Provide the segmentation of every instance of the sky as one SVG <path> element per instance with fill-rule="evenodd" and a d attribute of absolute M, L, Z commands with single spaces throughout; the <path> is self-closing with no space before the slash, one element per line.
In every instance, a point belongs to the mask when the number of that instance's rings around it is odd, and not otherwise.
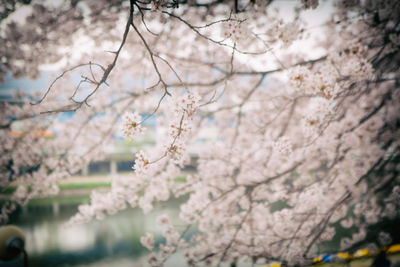
<path fill-rule="evenodd" d="M 16 79 L 12 77 L 11 73 L 8 73 L 5 80 L 5 83 L 0 83 L 0 101 L 5 101 L 12 100 L 12 97 L 18 89 L 29 94 L 35 91 L 44 91 L 47 87 L 49 83 L 50 79 L 50 71 L 42 71 L 40 76 L 36 79 L 31 79 L 27 77 Z"/>

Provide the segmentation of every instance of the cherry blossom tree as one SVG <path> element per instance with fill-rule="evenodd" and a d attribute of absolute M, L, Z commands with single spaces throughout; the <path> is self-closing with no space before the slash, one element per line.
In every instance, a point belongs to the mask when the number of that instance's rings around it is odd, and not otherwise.
<path fill-rule="evenodd" d="M 83 223 L 129 207 L 140 207 L 144 213 L 151 211 L 155 203 L 185 195 L 189 198 L 180 208 L 180 218 L 187 226 L 184 230 L 176 228 L 165 214 L 156 221 L 164 229 L 165 243 L 157 245 L 151 232 L 141 238 L 142 245 L 151 250 L 149 265 L 159 266 L 177 251 L 183 251 L 189 265 L 232 263 L 245 259 L 251 262 L 278 260 L 292 264 L 307 264 L 318 253 L 317 246 L 336 238 L 340 239 L 340 249 L 350 249 L 369 243 L 369 227 L 384 220 L 395 221 L 400 216 L 399 155 L 400 3 L 395 0 L 335 1 L 301 0 L 288 7 L 270 0 L 260 1 L 141 0 L 83 1 L 72 0 L 54 4 L 37 1 L 3 1 L 1 16 L 0 76 L 4 82 L 5 75 L 38 77 L 42 66 L 61 66 L 61 70 L 46 90 L 32 95 L 15 94 L 18 104 L 1 102 L 1 174 L 0 185 L 3 191 L 13 183 L 19 184 L 17 190 L 2 207 L 1 217 L 4 222 L 17 204 L 24 205 L 32 198 L 57 193 L 57 183 L 77 172 L 90 162 L 104 157 L 116 131 L 133 140 L 146 132 L 145 122 L 152 117 L 156 118 L 157 139 L 154 147 L 131 156 L 133 168 L 131 177 L 114 177 L 109 193 L 92 193 L 90 204 L 82 205 L 69 223 Z M 184 182 L 174 180 L 190 160 L 189 150 L 205 127 L 216 129 L 216 137 L 202 144 L 195 173 L 187 176 Z M 318 15 L 322 4 L 332 5 L 331 12 L 322 25 L 307 25 L 305 18 Z M 381 230 L 374 241 L 389 244 L 395 237 Z M 352 228 L 352 236 L 339 236 L 337 228 Z M 64 112 L 72 113 L 73 119 L 65 121 L 57 119 Z M 189 239 L 186 232 L 196 226 L 199 231 Z M 44 131 L 54 131 L 56 138 L 44 138 Z M 23 129 L 21 134 L 12 134 L 17 124 Z M 308 51 L 300 48 L 310 43 Z"/>

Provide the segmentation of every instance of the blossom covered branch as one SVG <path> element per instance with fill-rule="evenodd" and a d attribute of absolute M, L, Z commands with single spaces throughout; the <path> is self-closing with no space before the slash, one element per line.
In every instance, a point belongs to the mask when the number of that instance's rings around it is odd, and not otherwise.
<path fill-rule="evenodd" d="M 322 24 L 309 29 L 303 15 L 321 12 L 317 0 L 294 2 L 292 19 L 283 19 L 290 8 L 270 1 L 88 1 L 54 7 L 34 3 L 24 26 L 13 23 L 5 24 L 0 37 L 7 44 L 2 52 L 1 72 L 37 76 L 41 64 L 64 62 L 64 70 L 39 97 L 15 96 L 21 104 L 1 103 L 1 190 L 17 184 L 17 191 L 9 198 L 0 215 L 4 221 L 17 204 L 26 204 L 29 199 L 57 192 L 57 182 L 81 170 L 89 162 L 103 158 L 116 132 L 134 141 L 151 129 L 145 122 L 154 117 L 157 133 L 155 147 L 136 151 L 133 156 L 131 177 L 114 177 L 109 193 L 92 193 L 90 204 L 82 205 L 69 223 L 84 223 L 95 218 L 99 219 L 128 207 L 139 207 L 146 213 L 151 212 L 155 203 L 186 195 L 188 199 L 180 206 L 180 219 L 188 226 L 180 232 L 166 215 L 157 219 L 167 242 L 160 244 L 150 232 L 141 238 L 141 243 L 150 250 L 149 263 L 153 266 L 162 265 L 173 254 L 182 249 L 189 265 L 235 263 L 245 260 L 254 263 L 276 260 L 285 261 L 289 264 L 308 264 L 321 246 L 338 239 L 339 249 L 354 249 L 361 244 L 377 244 L 382 240 L 392 240 L 384 230 L 371 241 L 369 227 L 382 221 L 399 219 L 399 79 L 399 18 L 393 10 L 400 10 L 398 1 L 368 1 L 356 4 L 338 0 L 332 4 L 331 18 Z M 59 52 L 72 45 L 81 38 L 93 41 L 93 47 L 80 53 L 77 58 Z M 197 142 L 203 142 L 196 150 L 197 164 L 195 173 L 183 173 L 183 169 L 190 161 Z M 73 120 L 57 121 L 57 112 L 73 112 Z M 189 239 L 186 230 L 197 225 L 199 230 Z M 318 53 L 301 49 L 308 41 Z M 55 132 L 56 138 L 44 138 L 45 131 Z M 16 134 L 15 125 L 22 120 L 23 128 Z M 349 236 L 338 235 L 342 228 L 349 230 Z M 314 28 L 319 28 L 319 36 L 310 34 Z M 204 129 L 214 134 L 204 139 Z M 77 86 L 72 82 L 78 75 L 80 81 Z M 183 182 L 173 178 L 186 175 Z M 29 105 L 35 99 L 38 105 Z"/>

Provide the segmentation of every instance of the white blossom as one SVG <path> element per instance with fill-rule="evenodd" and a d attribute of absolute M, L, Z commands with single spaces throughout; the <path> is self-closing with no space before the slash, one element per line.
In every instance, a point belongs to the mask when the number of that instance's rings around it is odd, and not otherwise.
<path fill-rule="evenodd" d="M 152 250 L 154 247 L 154 238 L 152 234 L 150 233 L 146 233 L 146 235 L 141 237 L 140 241 L 142 245 L 146 247 L 147 249 Z"/>
<path fill-rule="evenodd" d="M 131 139 L 133 139 L 144 132 L 144 130 L 140 123 L 141 123 L 141 119 L 139 114 L 137 113 L 125 112 L 122 118 L 122 122 L 121 131 L 124 137 Z"/>

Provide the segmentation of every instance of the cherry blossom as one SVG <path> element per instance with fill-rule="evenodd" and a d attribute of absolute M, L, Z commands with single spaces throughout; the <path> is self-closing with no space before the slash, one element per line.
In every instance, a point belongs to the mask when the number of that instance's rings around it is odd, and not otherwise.
<path fill-rule="evenodd" d="M 142 237 L 141 238 L 140 240 L 143 246 L 144 246 L 150 250 L 152 250 L 154 246 L 154 238 L 152 234 L 148 233 L 146 233 L 146 235 Z"/>
<path fill-rule="evenodd" d="M 144 131 L 143 127 L 139 124 L 141 123 L 139 114 L 138 113 L 134 113 L 126 112 L 123 116 L 123 121 L 121 127 L 121 131 L 124 137 L 128 138 L 133 139 L 137 136 L 143 133 Z"/>
<path fill-rule="evenodd" d="M 324 12 L 323 2 L 303 0 L 286 5 L 276 1 L 227 1 L 223 2 L 189 1 L 182 3 L 175 1 L 88 1 L 51 5 L 37 2 L 28 7 L 28 16 L 16 23 L 12 13 L 1 13 L 2 23 L 0 37 L 5 45 L 1 48 L 0 79 L 7 75 L 37 77 L 43 68 L 57 64 L 61 70 L 50 79 L 49 86 L 39 93 L 14 92 L 13 101 L 0 102 L 0 189 L 17 188 L 1 208 L 0 221 L 5 222 L 11 212 L 31 199 L 56 194 L 59 182 L 75 174 L 91 162 L 105 159 L 117 135 L 136 143 L 154 129 L 154 146 L 141 148 L 131 154 L 133 169 L 129 177 L 113 176 L 109 193 L 92 192 L 90 203 L 81 205 L 69 223 L 83 223 L 115 213 L 128 207 L 139 208 L 147 215 L 160 202 L 184 196 L 179 208 L 179 227 L 166 214 L 156 218 L 164 242 L 159 243 L 151 232 L 141 238 L 141 243 L 151 251 L 147 261 L 152 266 L 160 266 L 176 253 L 182 253 L 190 266 L 231 264 L 246 261 L 252 264 L 276 261 L 303 265 L 310 264 L 321 248 L 330 242 L 341 245 L 336 250 L 353 250 L 364 244 L 375 246 L 393 243 L 395 239 L 389 229 L 379 229 L 380 234 L 371 235 L 371 229 L 384 220 L 399 220 L 399 187 L 399 73 L 397 61 L 399 54 L 398 1 L 334 1 L 332 9 L 319 24 L 308 24 L 307 17 L 316 18 Z M 184 169 L 191 163 L 196 169 L 189 175 Z"/>

